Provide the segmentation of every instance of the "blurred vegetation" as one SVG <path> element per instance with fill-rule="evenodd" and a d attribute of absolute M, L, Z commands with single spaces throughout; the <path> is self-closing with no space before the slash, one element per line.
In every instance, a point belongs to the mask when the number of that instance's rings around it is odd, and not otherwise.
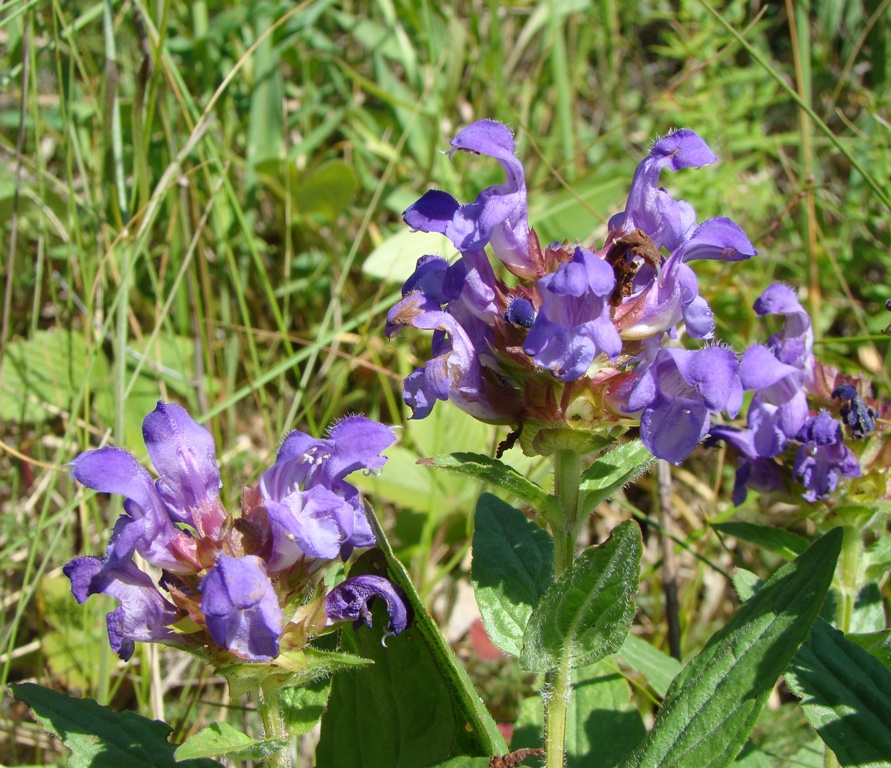
<path fill-rule="evenodd" d="M 632 172 L 654 138 L 677 126 L 700 132 L 722 160 L 715 166 L 662 179 L 706 216 L 735 218 L 761 251 L 756 261 L 741 264 L 697 263 L 701 286 L 717 315 L 720 337 L 739 349 L 765 334 L 750 305 L 768 282 L 781 279 L 801 288 L 815 320 L 821 358 L 849 372 L 865 370 L 888 396 L 887 345 L 891 116 L 889 0 L 733 1 L 711 6 L 704 0 L 657 0 L 625 6 L 615 0 L 286 2 L 282 1 L 0 2 L 0 259 L 5 273 L 0 352 L 0 596 L 3 613 L 0 659 L 3 680 L 30 679 L 170 720 L 181 737 L 207 720 L 246 717 L 199 665 L 160 648 L 142 648 L 128 665 L 119 664 L 104 640 L 105 601 L 75 606 L 59 567 L 74 555 L 102 551 L 119 502 L 87 497 L 68 480 L 63 465 L 82 450 L 110 441 L 142 454 L 140 422 L 159 397 L 181 402 L 216 435 L 227 504 L 269 464 L 282 434 L 295 427 L 320 435 L 330 422 L 352 411 L 407 428 L 382 477 L 363 480 L 424 596 L 445 625 L 466 579 L 469 520 L 478 486 L 413 465 L 416 457 L 453 449 L 488 451 L 504 436 L 440 404 L 427 422 L 406 423 L 400 381 L 417 363 L 411 345 L 386 343 L 383 318 L 423 247 L 405 231 L 400 211 L 433 185 L 466 200 L 502 176 L 494 161 L 440 154 L 459 127 L 486 116 L 515 129 L 529 186 L 530 218 L 541 239 L 600 240 L 608 217 L 623 206 Z M 721 621 L 736 599 L 722 572 L 740 563 L 761 573 L 776 564 L 737 544 L 724 548 L 706 521 L 788 513 L 749 504 L 737 511 L 728 503 L 728 473 L 703 451 L 692 467 L 675 473 L 684 654 L 690 654 Z M 58 760 L 23 712 L 4 701 L 0 763 Z M 656 645 L 665 638 L 656 528 L 648 526 L 651 570 L 638 624 Z M 655 495 L 649 480 L 606 506 L 592 527 L 601 533 L 632 511 L 646 519 Z M 484 670 L 479 678 L 506 719 L 513 717 L 503 676 Z M 547 470 L 515 456 L 529 473 Z"/>

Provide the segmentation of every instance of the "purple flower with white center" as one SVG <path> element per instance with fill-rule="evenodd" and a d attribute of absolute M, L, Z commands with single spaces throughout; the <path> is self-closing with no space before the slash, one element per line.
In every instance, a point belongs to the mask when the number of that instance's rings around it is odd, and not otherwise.
<path fill-rule="evenodd" d="M 403 213 L 404 220 L 413 229 L 429 232 L 437 232 L 446 235 L 461 253 L 481 251 L 490 243 L 496 256 L 516 275 L 524 277 L 538 276 L 538 266 L 530 251 L 532 237 L 528 224 L 527 198 L 523 166 L 514 154 L 515 145 L 511 131 L 502 124 L 489 120 L 481 120 L 460 131 L 451 141 L 452 152 L 459 150 L 493 157 L 501 164 L 506 174 L 505 183 L 482 190 L 474 202 L 461 205 L 450 195 L 441 191 L 429 191 Z"/>
<path fill-rule="evenodd" d="M 557 270 L 538 281 L 542 304 L 522 348 L 539 366 L 549 369 L 562 381 L 572 381 L 584 376 L 596 357 L 603 353 L 611 360 L 615 360 L 621 351 L 622 341 L 611 321 L 609 299 L 615 287 L 615 276 L 611 267 L 586 249 L 576 248 L 571 262 L 561 264 Z"/>
<path fill-rule="evenodd" d="M 107 548 L 107 567 L 121 568 L 132 560 L 133 554 L 137 552 L 153 565 L 174 572 L 187 572 L 195 568 L 195 541 L 176 526 L 167 505 L 147 471 L 127 452 L 114 446 L 83 452 L 71 462 L 71 477 L 86 487 L 100 492 L 124 495 L 124 512 L 117 522 Z"/>
<path fill-rule="evenodd" d="M 686 459 L 709 431 L 711 414 L 727 411 L 731 416 L 736 416 L 742 400 L 742 388 L 739 381 L 736 356 L 729 350 L 719 347 L 707 347 L 696 351 L 673 348 L 661 349 L 635 382 L 625 409 L 629 413 L 641 411 L 641 439 L 645 446 L 656 456 L 677 464 Z"/>
<path fill-rule="evenodd" d="M 110 647 L 124 660 L 130 659 L 135 649 L 135 642 L 161 642 L 171 645 L 180 645 L 179 636 L 169 627 L 182 618 L 181 612 L 163 597 L 149 576 L 136 567 L 132 562 L 121 567 L 107 568 L 99 557 L 83 557 L 72 560 L 63 567 L 63 572 L 71 580 L 71 591 L 78 603 L 82 604 L 93 594 L 107 594 L 117 599 L 121 604 L 108 614 L 106 621 Z"/>
<path fill-rule="evenodd" d="M 225 648 L 241 658 L 256 661 L 269 661 L 279 654 L 279 640 L 285 620 L 275 591 L 267 575 L 263 561 L 257 556 L 232 557 L 222 553 L 215 564 L 200 583 L 201 606 L 211 638 L 220 647 Z"/>
<path fill-rule="evenodd" d="M 659 185 L 660 172 L 666 168 L 675 172 L 685 168 L 701 167 L 715 162 L 717 158 L 704 141 L 693 130 L 683 129 L 673 133 L 656 142 L 648 155 L 639 165 L 633 178 L 625 211 L 610 218 L 609 230 L 620 230 L 627 233 L 639 229 L 646 233 L 657 248 L 664 246 L 671 252 L 688 236 L 695 226 L 695 214 L 689 203 L 674 200 Z"/>
<path fill-rule="evenodd" d="M 855 455 L 845 444 L 840 423 L 824 409 L 816 416 L 808 419 L 797 438 L 802 444 L 797 453 L 793 467 L 793 477 L 800 478 L 807 491 L 802 496 L 808 501 L 813 502 L 828 498 L 835 489 L 841 476 L 852 478 L 861 476 L 861 468 Z"/>
<path fill-rule="evenodd" d="M 325 598 L 325 607 L 329 625 L 344 621 L 352 621 L 356 629 L 364 623 L 368 628 L 372 626 L 371 606 L 375 598 L 382 598 L 386 603 L 389 619 L 387 630 L 387 636 L 397 635 L 406 629 L 412 620 L 412 610 L 403 592 L 386 578 L 374 575 L 362 575 L 348 578 L 332 589 Z"/>
<path fill-rule="evenodd" d="M 355 547 L 366 547 L 374 545 L 374 537 L 366 518 L 358 490 L 343 479 L 355 470 L 376 471 L 387 461 L 380 453 L 394 442 L 395 436 L 390 428 L 361 416 L 350 416 L 339 422 L 331 431 L 327 439 L 318 439 L 294 430 L 283 441 L 274 465 L 261 476 L 260 487 L 272 534 L 272 553 L 269 560 L 269 570 L 274 573 L 288 568 L 302 558 L 329 560 L 339 556 L 346 559 Z"/>

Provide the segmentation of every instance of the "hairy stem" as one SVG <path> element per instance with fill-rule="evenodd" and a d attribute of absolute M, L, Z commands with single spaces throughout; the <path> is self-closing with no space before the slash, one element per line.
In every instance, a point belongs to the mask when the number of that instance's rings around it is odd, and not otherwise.
<path fill-rule="evenodd" d="M 579 512 L 580 456 L 573 451 L 561 450 L 554 455 L 555 494 L 561 499 L 562 515 L 560 525 L 554 530 L 555 554 L 555 581 L 573 564 L 577 537 L 580 525 Z M 557 668 L 548 673 L 546 681 L 546 695 L 544 701 L 546 759 L 546 768 L 563 768 L 565 760 L 566 723 L 571 684 L 571 669 L 568 656 L 565 654 Z"/>
<path fill-rule="evenodd" d="M 288 738 L 288 733 L 281 715 L 279 696 L 279 689 L 272 687 L 267 689 L 262 686 L 258 690 L 259 698 L 259 708 L 264 728 L 266 739 L 282 739 L 286 742 L 282 747 L 267 757 L 263 764 L 267 768 L 292 768 L 292 764 L 290 752 L 290 742 Z"/>

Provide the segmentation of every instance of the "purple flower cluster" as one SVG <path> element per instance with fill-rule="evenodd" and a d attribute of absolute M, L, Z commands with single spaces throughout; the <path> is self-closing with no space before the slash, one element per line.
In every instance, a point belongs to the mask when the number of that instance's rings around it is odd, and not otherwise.
<path fill-rule="evenodd" d="M 392 429 L 357 415 L 341 420 L 324 440 L 294 430 L 283 440 L 275 464 L 262 475 L 258 488 L 245 488 L 240 517 L 229 516 L 219 498 L 221 484 L 212 436 L 178 405 L 161 403 L 143 421 L 144 440 L 159 477 L 156 481 L 128 452 L 111 446 L 83 453 L 71 463 L 73 478 L 90 489 L 124 496 L 124 511 L 115 525 L 104 558 L 80 557 L 63 567 L 79 604 L 98 592 L 111 595 L 121 604 L 107 616 L 108 637 L 113 650 L 126 660 L 133 654 L 135 641 L 156 642 L 215 653 L 222 650 L 243 660 L 268 661 L 278 656 L 293 618 L 281 606 L 294 604 L 293 596 L 317 584 L 320 569 L 335 559 L 347 559 L 354 549 L 375 544 L 357 489 L 344 479 L 356 469 L 377 470 L 387 461 L 380 453 L 394 441 Z M 403 631 L 410 621 L 410 611 L 401 592 L 382 577 L 354 576 L 331 590 L 323 604 L 327 624 L 363 618 L 370 622 L 367 606 L 377 596 L 387 601 L 392 635 Z M 134 562 L 135 555 L 162 573 L 158 584 Z"/>
<path fill-rule="evenodd" d="M 834 387 L 828 397 L 823 382 L 840 378 L 837 372 L 819 363 L 813 355 L 813 333 L 810 318 L 789 286 L 774 283 L 754 304 L 758 316 L 782 315 L 785 325 L 763 345 L 754 345 L 745 352 L 738 368 L 743 388 L 752 392 L 746 427 L 716 426 L 711 430 L 710 441 L 722 440 L 736 449 L 740 457 L 733 494 L 734 503 L 740 504 L 745 500 L 748 487 L 761 491 L 784 490 L 789 483 L 782 456 L 789 448 L 795 451 L 791 475 L 805 487 L 804 498 L 811 502 L 828 498 L 842 477 L 860 477 L 861 469 L 858 459 L 846 444 L 842 424 L 831 416 L 825 407 L 813 414 L 809 399 L 828 406 L 832 400 L 841 401 L 840 412 L 848 425 L 853 439 L 861 439 L 874 428 L 875 412 L 862 401 L 855 387 L 846 381 Z"/>
<path fill-rule="evenodd" d="M 412 229 L 445 234 L 460 254 L 454 264 L 435 256 L 423 256 L 403 288 L 403 299 L 388 313 L 388 336 L 407 326 L 433 332 L 432 357 L 405 379 L 404 398 L 416 419 L 428 416 L 437 400 L 448 400 L 483 421 L 521 426 L 526 432 L 563 427 L 590 429 L 640 425 L 642 440 L 654 454 L 674 462 L 681 462 L 710 430 L 712 416 L 724 410 L 733 417 L 741 404 L 741 387 L 736 356 L 716 345 L 685 351 L 677 342 L 680 323 L 691 337 L 706 340 L 713 336 L 714 319 L 689 262 L 698 259 L 743 260 L 757 253 L 741 229 L 726 217 L 713 218 L 698 224 L 692 205 L 674 198 L 658 185 L 661 172 L 704 166 L 718 159 L 694 131 L 680 130 L 657 141 L 634 175 L 625 209 L 610 220 L 607 238 L 599 250 L 558 242 L 543 248 L 528 222 L 525 177 L 510 130 L 498 123 L 484 119 L 460 131 L 451 142 L 453 150 L 488 156 L 498 161 L 506 173 L 505 183 L 484 189 L 473 202 L 462 204 L 443 191 L 429 191 L 405 211 L 404 219 Z M 487 247 L 514 278 L 509 285 L 497 277 L 486 251 Z"/>

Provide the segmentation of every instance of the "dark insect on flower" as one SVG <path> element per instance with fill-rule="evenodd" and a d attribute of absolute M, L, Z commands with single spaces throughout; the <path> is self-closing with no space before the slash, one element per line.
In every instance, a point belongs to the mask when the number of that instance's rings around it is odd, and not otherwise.
<path fill-rule="evenodd" d="M 886 335 L 891 335 L 891 323 L 884 329 L 883 334 Z M 891 311 L 891 297 L 886 302 L 885 306 L 888 311 Z"/>
<path fill-rule="evenodd" d="M 658 271 L 661 264 L 661 257 L 658 249 L 646 233 L 639 229 L 634 230 L 616 239 L 610 247 L 606 254 L 605 259 L 613 268 L 616 280 L 616 285 L 609 301 L 612 306 L 617 306 L 633 293 L 633 279 L 644 262 Z"/>
<path fill-rule="evenodd" d="M 848 426 L 854 439 L 862 439 L 872 432 L 875 428 L 876 411 L 864 403 L 853 386 L 847 382 L 835 388 L 831 395 L 833 399 L 840 400 L 840 414 L 844 423 Z"/>

